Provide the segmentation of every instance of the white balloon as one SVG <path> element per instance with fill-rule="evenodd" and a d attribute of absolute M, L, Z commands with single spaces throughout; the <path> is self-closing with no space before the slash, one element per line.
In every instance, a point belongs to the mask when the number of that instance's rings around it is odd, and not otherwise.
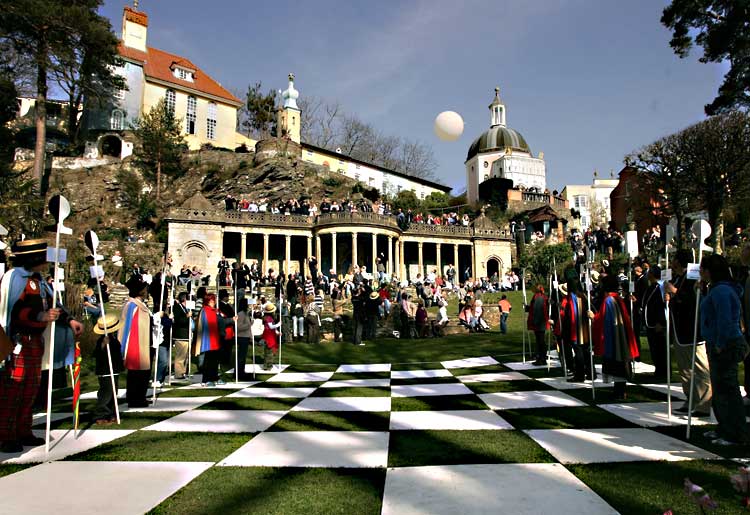
<path fill-rule="evenodd" d="M 457 113 L 453 111 L 444 111 L 436 117 L 434 125 L 434 130 L 439 139 L 446 141 L 455 141 L 462 135 L 464 128 L 464 122 L 461 116 Z"/>

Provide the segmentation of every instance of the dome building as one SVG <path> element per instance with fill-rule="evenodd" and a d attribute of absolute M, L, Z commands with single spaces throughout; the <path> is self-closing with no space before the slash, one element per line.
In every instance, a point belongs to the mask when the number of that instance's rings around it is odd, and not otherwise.
<path fill-rule="evenodd" d="M 474 140 L 469 148 L 465 162 L 467 179 L 467 202 L 475 205 L 479 200 L 480 184 L 491 179 L 508 179 L 514 182 L 512 187 L 542 191 L 546 190 L 546 167 L 542 152 L 535 158 L 526 140 L 519 132 L 506 126 L 506 108 L 499 96 L 499 88 L 495 88 L 495 96 L 489 107 L 491 115 L 491 127 Z"/>

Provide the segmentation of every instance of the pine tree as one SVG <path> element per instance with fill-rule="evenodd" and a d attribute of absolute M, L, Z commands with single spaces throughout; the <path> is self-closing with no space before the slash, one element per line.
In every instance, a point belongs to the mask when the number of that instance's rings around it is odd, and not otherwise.
<path fill-rule="evenodd" d="M 156 179 L 156 199 L 160 200 L 162 181 L 162 175 L 173 176 L 177 175 L 181 172 L 180 157 L 184 147 L 184 142 L 181 125 L 174 115 L 173 111 L 167 107 L 163 98 L 152 109 L 136 122 L 135 134 L 139 141 L 139 146 L 136 150 L 136 159 L 145 176 Z"/>

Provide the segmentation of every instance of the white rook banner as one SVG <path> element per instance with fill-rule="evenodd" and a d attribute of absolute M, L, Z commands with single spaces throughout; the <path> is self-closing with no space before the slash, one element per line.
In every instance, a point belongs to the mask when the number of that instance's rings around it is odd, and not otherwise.
<path fill-rule="evenodd" d="M 637 231 L 627 231 L 625 235 L 626 237 L 626 249 L 628 254 L 631 258 L 635 258 L 639 255 L 638 244 L 638 235 Z"/>

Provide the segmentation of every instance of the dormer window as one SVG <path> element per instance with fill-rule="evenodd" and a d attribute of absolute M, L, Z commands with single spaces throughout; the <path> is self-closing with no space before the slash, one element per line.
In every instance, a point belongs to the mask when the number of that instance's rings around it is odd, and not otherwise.
<path fill-rule="evenodd" d="M 181 80 L 190 82 L 194 82 L 194 73 L 191 71 L 184 68 L 178 67 L 174 67 L 174 73 L 175 77 Z"/>

